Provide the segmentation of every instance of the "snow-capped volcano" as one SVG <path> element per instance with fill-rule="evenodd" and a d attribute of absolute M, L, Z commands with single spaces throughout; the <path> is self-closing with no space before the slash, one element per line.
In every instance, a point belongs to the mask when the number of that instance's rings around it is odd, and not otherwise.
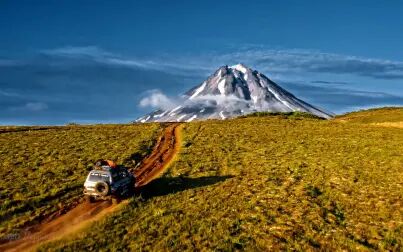
<path fill-rule="evenodd" d="M 264 75 L 241 64 L 231 66 L 222 66 L 217 71 L 201 84 L 186 92 L 184 96 L 185 100 L 182 104 L 170 110 L 158 110 L 151 113 L 136 120 L 136 122 L 150 122 L 155 121 L 159 122 L 188 121 L 204 119 L 224 119 L 259 111 L 278 112 L 291 112 L 296 111 L 307 112 L 323 118 L 331 118 L 332 114 L 321 109 L 315 107 L 297 98 L 293 95 L 279 86 Z"/>

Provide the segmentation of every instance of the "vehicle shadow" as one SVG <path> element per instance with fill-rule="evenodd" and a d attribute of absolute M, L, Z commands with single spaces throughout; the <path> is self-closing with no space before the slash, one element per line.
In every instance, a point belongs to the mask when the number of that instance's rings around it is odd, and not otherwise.
<path fill-rule="evenodd" d="M 206 186 L 215 184 L 226 180 L 233 177 L 235 177 L 231 175 L 225 176 L 208 176 L 195 178 L 183 177 L 166 177 L 158 178 L 152 181 L 146 185 L 140 188 L 138 192 L 142 197 L 144 199 L 149 199 L 153 197 L 162 196 L 179 192 L 187 190 Z"/>

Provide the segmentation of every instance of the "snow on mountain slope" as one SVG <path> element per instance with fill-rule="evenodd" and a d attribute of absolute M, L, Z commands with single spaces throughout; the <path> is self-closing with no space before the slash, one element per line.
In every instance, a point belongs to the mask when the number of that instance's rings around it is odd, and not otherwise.
<path fill-rule="evenodd" d="M 159 122 L 186 121 L 209 119 L 225 119 L 242 115 L 254 112 L 266 111 L 271 112 L 290 112 L 297 111 L 310 113 L 323 118 L 332 118 L 332 114 L 309 104 L 297 98 L 293 95 L 279 86 L 264 75 L 241 64 L 231 66 L 222 66 L 204 82 L 185 93 L 185 101 L 179 106 L 171 110 L 157 110 L 136 120 L 136 122 L 150 122 L 154 121 Z"/>

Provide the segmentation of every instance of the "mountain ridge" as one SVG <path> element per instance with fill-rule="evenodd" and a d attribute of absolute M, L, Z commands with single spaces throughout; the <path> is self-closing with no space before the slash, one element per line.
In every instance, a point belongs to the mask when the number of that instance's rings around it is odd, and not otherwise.
<path fill-rule="evenodd" d="M 291 93 L 281 87 L 263 74 L 242 64 L 230 66 L 226 65 L 220 67 L 202 83 L 185 92 L 182 104 L 170 110 L 158 110 L 137 119 L 136 122 L 174 122 L 210 119 L 225 119 L 256 112 L 292 112 L 297 111 L 310 113 L 317 116 L 328 119 L 334 116 L 333 114 L 316 107 L 296 97 Z"/>

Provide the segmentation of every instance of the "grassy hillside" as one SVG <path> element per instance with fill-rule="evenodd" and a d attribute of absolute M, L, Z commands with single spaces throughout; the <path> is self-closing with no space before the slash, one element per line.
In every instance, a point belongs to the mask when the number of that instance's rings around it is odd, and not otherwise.
<path fill-rule="evenodd" d="M 378 127 L 371 124 L 377 118 L 372 113 L 381 113 L 384 120 L 403 121 L 400 110 L 385 110 L 360 112 L 344 116 L 342 123 L 339 119 L 328 121 L 310 118 L 281 116 L 253 117 L 222 121 L 210 121 L 189 123 L 184 126 L 182 148 L 178 157 L 164 177 L 156 180 L 147 187 L 140 197 L 134 199 L 121 211 L 115 213 L 87 229 L 69 238 L 44 245 L 42 249 L 61 249 L 69 251 L 86 250 L 96 250 L 100 248 L 162 251 L 199 250 L 230 250 L 243 249 L 256 251 L 325 249 L 330 250 L 401 250 L 403 243 L 403 209 L 402 205 L 403 189 L 403 130 L 399 128 Z M 349 122 L 351 118 L 361 118 L 359 123 Z M 364 113 L 373 118 L 366 124 Z"/>
<path fill-rule="evenodd" d="M 379 108 L 360 111 L 344 114 L 346 115 L 337 116 L 335 120 L 342 121 L 346 121 L 354 123 L 372 123 L 403 122 L 403 107 L 389 107 L 387 108 Z"/>
<path fill-rule="evenodd" d="M 146 154 L 159 134 L 159 124 L 148 124 L 146 125 L 119 125 L 51 127 L 0 127 L 0 134 L 0 237 L 7 233 L 12 233 L 28 223 L 35 222 L 56 211 L 75 202 L 81 197 L 83 183 L 89 170 L 97 158 L 108 158 L 114 160 L 121 164 L 132 165 L 132 158 L 138 159 Z"/>

